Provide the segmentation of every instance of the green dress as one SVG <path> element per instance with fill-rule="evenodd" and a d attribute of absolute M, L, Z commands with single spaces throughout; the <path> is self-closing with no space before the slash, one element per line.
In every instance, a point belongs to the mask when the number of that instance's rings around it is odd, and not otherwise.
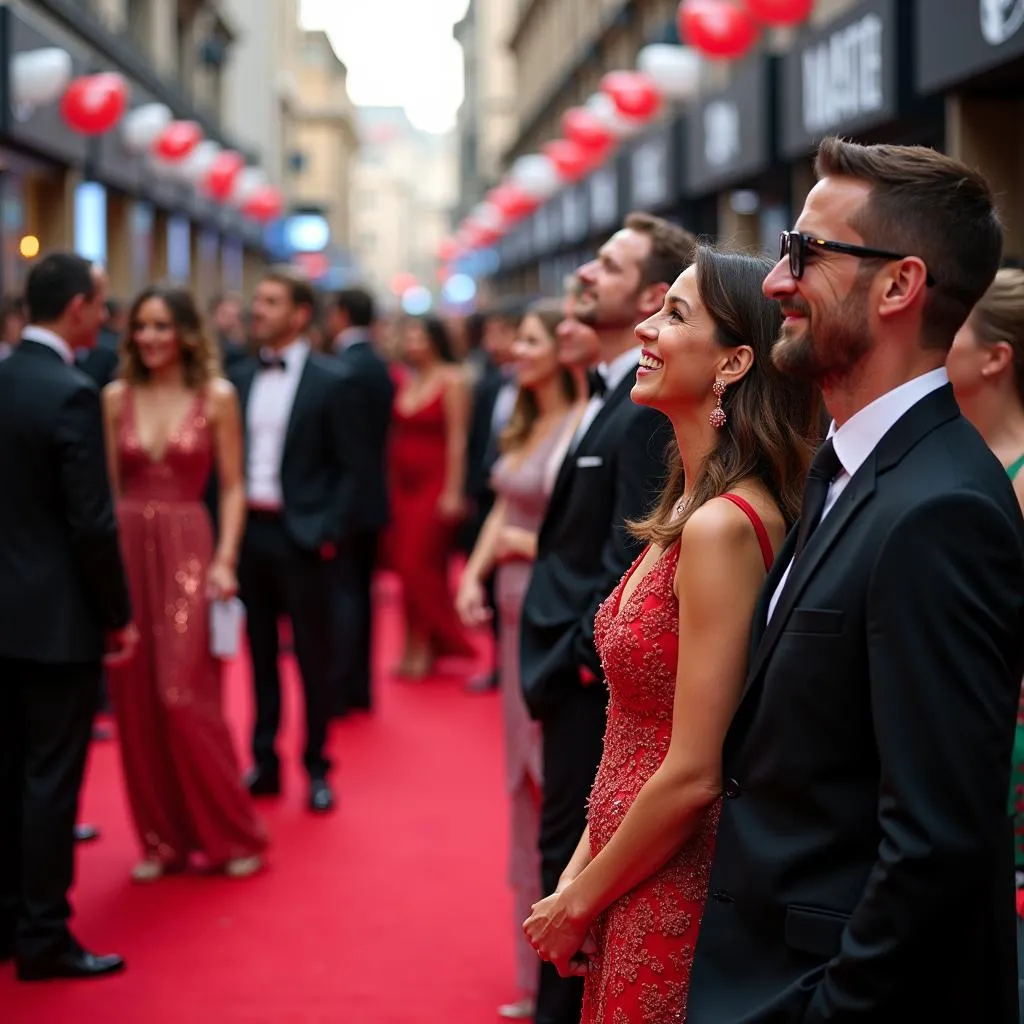
<path fill-rule="evenodd" d="M 1011 786 L 1008 809 L 1014 820 L 1015 850 L 1015 863 L 1018 870 L 1024 870 L 1024 686 L 1022 686 L 1022 693 L 1018 708 L 1017 721 L 1012 758 L 1011 777 Z M 1012 481 L 1024 466 L 1024 454 L 1007 467 L 1007 473 Z"/>

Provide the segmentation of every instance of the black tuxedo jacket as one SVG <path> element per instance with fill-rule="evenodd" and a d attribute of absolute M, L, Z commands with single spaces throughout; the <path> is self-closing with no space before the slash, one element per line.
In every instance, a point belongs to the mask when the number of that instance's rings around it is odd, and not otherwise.
<path fill-rule="evenodd" d="M 460 535 L 463 546 L 471 551 L 484 522 L 494 504 L 494 495 L 490 485 L 491 472 L 498 455 L 498 439 L 493 435 L 492 427 L 494 410 L 498 395 L 506 378 L 499 368 L 488 359 L 475 385 L 467 443 L 466 494 L 472 505 L 472 510 Z"/>
<path fill-rule="evenodd" d="M 0 657 L 61 664 L 98 662 L 103 653 L 105 632 L 128 624 L 131 612 L 107 470 L 99 396 L 96 385 L 76 367 L 67 365 L 56 351 L 38 343 L 24 339 L 0 369 Z"/>
<path fill-rule="evenodd" d="M 893 426 L 852 479 L 810 539 L 766 626 L 767 605 L 793 555 L 795 530 L 780 552 L 757 610 L 747 686 L 725 742 L 723 810 L 708 900 L 691 981 L 688 1024 L 948 1022 L 952 1024 L 1017 1024 L 1012 836 L 1006 811 L 1012 741 L 1024 659 L 1024 523 L 1007 476 L 974 429 L 961 417 L 948 385 L 922 399 Z"/>
<path fill-rule="evenodd" d="M 357 404 L 351 373 L 333 357 L 310 351 L 297 387 L 287 429 L 281 467 L 282 512 L 285 529 L 297 547 L 316 552 L 324 542 L 337 543 L 352 530 L 356 512 L 358 457 L 349 423 Z M 235 368 L 231 378 L 238 392 L 247 439 L 248 433 L 248 404 L 253 380 L 260 367 L 257 358 L 249 357 Z"/>
<path fill-rule="evenodd" d="M 353 384 L 353 392 L 358 402 L 358 412 L 347 413 L 347 422 L 354 438 L 353 447 L 360 460 L 359 483 L 353 527 L 360 532 L 376 532 L 386 526 L 389 519 L 389 507 L 387 477 L 387 444 L 393 409 L 395 386 L 386 362 L 377 352 L 368 338 L 363 341 L 357 341 L 338 351 L 337 358 L 350 374 Z"/>
<path fill-rule="evenodd" d="M 610 394 L 576 449 L 568 453 L 557 478 L 538 540 L 538 552 L 525 600 L 521 628 L 521 675 L 525 700 L 533 717 L 541 719 L 558 706 L 571 689 L 580 686 L 579 669 L 584 666 L 600 677 L 602 668 L 594 645 L 594 617 L 601 602 L 609 595 L 642 547 L 626 528 L 626 521 L 644 518 L 658 496 L 666 477 L 665 451 L 671 436 L 670 422 L 659 413 L 634 405 L 629 397 L 635 375 L 629 373 Z"/>

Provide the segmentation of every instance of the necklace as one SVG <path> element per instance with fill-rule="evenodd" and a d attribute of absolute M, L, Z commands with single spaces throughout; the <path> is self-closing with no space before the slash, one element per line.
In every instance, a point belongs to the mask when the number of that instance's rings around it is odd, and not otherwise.
<path fill-rule="evenodd" d="M 683 515 L 690 503 L 690 498 L 681 498 L 674 507 L 674 515 L 677 517 Z"/>

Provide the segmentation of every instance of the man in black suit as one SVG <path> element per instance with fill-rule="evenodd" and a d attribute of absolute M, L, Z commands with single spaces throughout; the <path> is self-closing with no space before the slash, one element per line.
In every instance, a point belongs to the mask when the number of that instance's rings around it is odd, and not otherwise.
<path fill-rule="evenodd" d="M 88 262 L 74 255 L 57 253 L 42 258 L 29 273 L 26 290 L 29 323 L 12 355 L 0 365 L 0 471 L 4 492 L 0 507 L 0 959 L 16 956 L 18 976 L 24 980 L 91 977 L 117 972 L 125 966 L 119 956 L 97 956 L 85 951 L 69 933 L 67 893 L 73 883 L 73 834 L 104 650 L 111 661 L 130 656 L 136 641 L 108 479 L 98 390 L 74 364 L 73 346 L 93 341 L 103 313 L 102 294 Z"/>
<path fill-rule="evenodd" d="M 329 712 L 328 671 L 331 649 L 330 565 L 343 538 L 352 531 L 358 482 L 349 421 L 355 406 L 350 372 L 332 357 L 312 352 L 304 336 L 315 301 L 309 282 L 286 267 L 265 273 L 252 300 L 252 338 L 260 346 L 258 358 L 249 358 L 232 373 L 245 416 L 248 519 L 239 562 L 240 595 L 246 607 L 256 702 L 256 719 L 253 738 L 254 768 L 246 781 L 254 796 L 278 796 L 281 784 L 276 739 L 280 721 L 281 697 L 278 621 L 283 614 L 289 616 L 305 700 L 306 740 L 304 763 L 310 779 L 309 808 L 317 814 L 333 809 L 333 795 L 326 778 L 330 765 L 324 750 Z"/>
<path fill-rule="evenodd" d="M 335 294 L 327 311 L 327 323 L 337 357 L 350 374 L 358 406 L 345 410 L 360 468 L 356 507 L 351 522 L 351 532 L 341 538 L 334 566 L 334 629 L 335 651 L 331 667 L 330 695 L 335 713 L 342 716 L 349 710 L 371 710 L 372 584 L 380 533 L 389 519 L 386 458 L 387 439 L 394 397 L 394 385 L 387 364 L 374 348 L 372 331 L 375 315 L 373 298 L 365 289 L 352 287 Z"/>
<path fill-rule="evenodd" d="M 542 723 L 544 781 L 540 843 L 544 895 L 554 892 L 585 828 L 587 799 L 601 757 L 607 695 L 594 642 L 594 614 L 641 549 L 625 522 L 643 518 L 660 492 L 666 473 L 664 454 L 672 433 L 668 419 L 652 410 L 633 405 L 629 398 L 641 352 L 633 327 L 659 309 L 669 286 L 691 261 L 694 237 L 683 229 L 644 214 L 633 214 L 601 249 L 597 258 L 579 269 L 580 294 L 575 301 L 575 315 L 598 332 L 600 359 L 591 400 L 557 477 L 538 541 L 538 552 L 525 600 L 521 628 L 521 672 L 524 695 L 531 715 Z M 582 983 L 579 978 L 561 979 L 550 962 L 542 964 L 535 1024 L 577 1024 L 581 1013 Z"/>
<path fill-rule="evenodd" d="M 835 423 L 809 475 L 802 520 L 781 549 L 756 611 L 749 674 L 733 722 L 723 721 L 723 809 L 708 900 L 691 981 L 688 1024 L 947 1022 L 951 1024 L 1009 1024 L 1018 1022 L 1011 822 L 1006 813 L 1011 750 L 1024 656 L 1024 527 L 1008 476 L 957 408 L 942 365 L 954 335 L 996 274 L 1003 238 L 988 185 L 977 173 L 946 156 L 917 147 L 855 145 L 832 139 L 821 144 L 817 181 L 764 289 L 780 302 L 785 320 L 773 357 L 781 370 L 820 383 Z"/>
<path fill-rule="evenodd" d="M 484 523 L 494 504 L 495 496 L 490 484 L 492 470 L 499 456 L 500 437 L 510 419 L 518 391 L 512 364 L 512 349 L 518 336 L 518 328 L 526 307 L 516 299 L 506 299 L 486 311 L 475 315 L 478 319 L 467 324 L 468 329 L 480 329 L 480 345 L 471 349 L 470 358 L 476 352 L 477 373 L 473 385 L 473 400 L 467 448 L 466 492 L 471 511 L 461 532 L 462 545 L 467 552 L 472 551 Z M 499 687 L 497 668 L 471 679 L 466 686 L 468 693 L 488 693 Z M 489 605 L 495 605 L 493 573 L 486 582 Z M 497 651 L 499 616 L 493 615 L 490 620 Z"/>
<path fill-rule="evenodd" d="M 87 348 L 79 348 L 76 357 L 79 368 L 91 378 L 101 390 L 116 377 L 120 359 L 119 347 L 124 326 L 125 309 L 115 300 L 109 299 L 105 300 L 103 320 L 98 328 L 95 344 Z M 109 281 L 105 269 L 94 263 L 93 272 L 102 282 L 104 293 L 109 287 Z"/>

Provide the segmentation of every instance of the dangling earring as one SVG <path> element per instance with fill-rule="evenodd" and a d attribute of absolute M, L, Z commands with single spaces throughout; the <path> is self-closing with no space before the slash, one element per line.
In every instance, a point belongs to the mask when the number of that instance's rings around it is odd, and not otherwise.
<path fill-rule="evenodd" d="M 711 426 L 717 429 L 723 428 L 727 421 L 727 416 L 722 405 L 722 400 L 727 388 L 726 383 L 720 379 L 716 379 L 713 388 L 713 393 L 717 399 L 717 403 L 715 407 L 709 415 L 709 422 Z"/>

